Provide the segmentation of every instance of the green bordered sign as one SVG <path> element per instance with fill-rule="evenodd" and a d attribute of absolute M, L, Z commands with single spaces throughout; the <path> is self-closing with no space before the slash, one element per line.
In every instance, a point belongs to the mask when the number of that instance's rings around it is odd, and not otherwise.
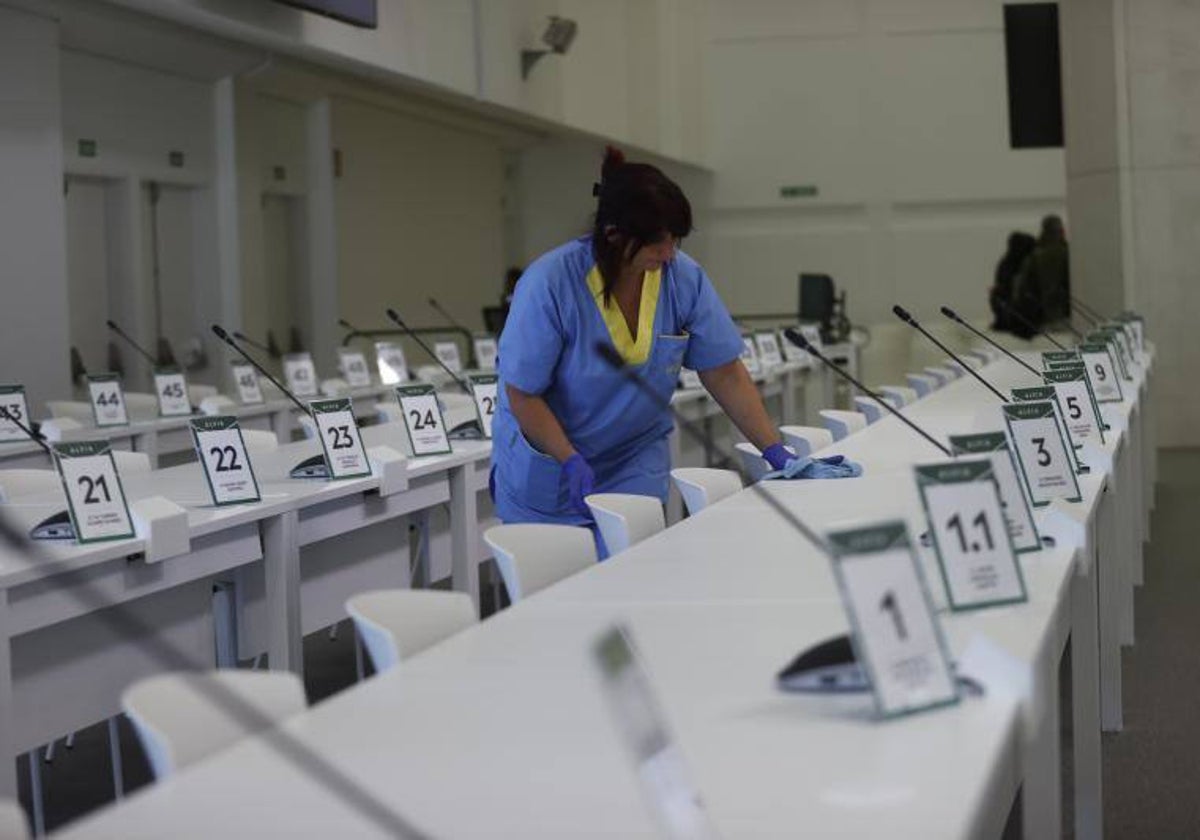
<path fill-rule="evenodd" d="M 1046 351 L 1041 354 L 1044 369 L 1048 369 L 1053 363 L 1077 363 L 1081 361 L 1078 351 Z"/>
<path fill-rule="evenodd" d="M 950 444 L 955 455 L 968 454 L 988 457 L 992 466 L 992 475 L 997 483 L 1002 510 L 1015 551 L 1021 553 L 1041 550 L 1041 542 L 1025 491 L 1017 474 L 1017 469 L 1004 432 L 992 432 L 950 436 Z"/>
<path fill-rule="evenodd" d="M 1137 348 L 1140 354 L 1144 354 L 1145 350 L 1145 324 L 1144 317 L 1135 313 L 1126 312 L 1119 316 L 1119 320 L 1128 325 L 1133 331 Z"/>
<path fill-rule="evenodd" d="M 114 372 L 89 376 L 87 380 L 91 404 L 96 425 L 101 428 L 128 425 L 129 422 L 120 377 Z"/>
<path fill-rule="evenodd" d="M 1129 371 L 1129 361 L 1126 354 L 1126 350 L 1122 340 L 1125 333 L 1119 327 L 1107 326 L 1098 329 L 1087 335 L 1088 343 L 1104 343 L 1108 347 L 1110 355 L 1115 363 L 1122 380 L 1127 381 L 1133 381 L 1133 377 Z"/>
<path fill-rule="evenodd" d="M 494 371 L 496 367 L 498 348 L 496 339 L 491 336 L 473 338 L 473 349 L 476 366 L 482 371 Z"/>
<path fill-rule="evenodd" d="M 443 341 L 434 343 L 434 355 L 448 369 L 455 374 L 461 374 L 463 367 L 458 345 L 455 341 Z"/>
<path fill-rule="evenodd" d="M 1072 455 L 1076 473 L 1081 474 L 1091 471 L 1088 467 L 1080 462 L 1075 450 L 1081 448 L 1082 444 L 1074 440 L 1071 436 L 1064 418 L 1065 414 L 1062 406 L 1058 399 L 1057 391 L 1051 386 L 1035 386 L 1037 387 L 1014 388 L 1011 393 L 1014 399 L 1019 402 L 1030 402 L 1045 401 L 1053 404 L 1060 433 L 1069 446 Z"/>
<path fill-rule="evenodd" d="M 264 398 L 261 389 L 257 372 L 252 366 L 243 362 L 234 361 L 230 363 L 231 374 L 238 392 L 240 402 L 244 405 L 263 404 Z"/>
<path fill-rule="evenodd" d="M 1103 430 L 1103 422 L 1083 364 L 1078 364 L 1071 367 L 1044 371 L 1043 380 L 1057 391 L 1059 404 L 1064 411 L 1064 419 L 1073 438 L 1077 443 L 1091 441 L 1103 445 L 1105 441 Z"/>
<path fill-rule="evenodd" d="M 236 417 L 230 416 L 195 417 L 189 422 L 194 444 L 200 460 L 214 505 L 222 506 L 257 502 L 261 500 L 260 492 Z"/>
<path fill-rule="evenodd" d="M 339 369 L 348 386 L 355 388 L 369 387 L 372 383 L 370 371 L 364 355 L 361 351 L 343 348 L 339 348 L 338 353 Z"/>
<path fill-rule="evenodd" d="M 405 356 L 401 345 L 389 342 L 379 342 L 375 344 L 377 369 L 381 382 L 386 385 L 393 385 L 408 381 L 408 372 Z"/>
<path fill-rule="evenodd" d="M 953 463 L 916 466 L 915 475 L 950 605 L 956 611 L 1027 601 L 1026 589 L 1002 509 L 1000 497 L 990 459 L 960 460 Z"/>
<path fill-rule="evenodd" d="M 52 444 L 55 463 L 67 497 L 69 513 L 78 542 L 82 544 L 132 538 L 135 534 L 128 507 L 108 441 L 84 441 Z"/>
<path fill-rule="evenodd" d="M 154 384 L 160 416 L 165 417 L 189 416 L 192 412 L 188 395 L 186 379 L 180 368 L 176 367 L 160 367 L 155 369 L 153 374 Z"/>
<path fill-rule="evenodd" d="M 1052 363 L 1049 367 L 1049 372 L 1071 372 L 1082 371 L 1084 377 L 1087 384 L 1088 391 L 1100 423 L 1101 431 L 1106 431 L 1111 428 L 1105 421 L 1099 406 L 1099 402 L 1096 398 L 1091 375 L 1085 363 L 1081 360 L 1073 363 Z"/>
<path fill-rule="evenodd" d="M 318 390 L 317 376 L 314 363 L 310 354 L 306 352 L 285 354 L 283 358 L 283 372 L 288 389 L 298 396 L 305 397 L 317 396 Z"/>
<path fill-rule="evenodd" d="M 30 422 L 24 387 L 20 385 L 0 385 L 0 433 L 0 444 L 29 441 L 29 436 L 16 424 L 19 423 L 28 427 Z"/>
<path fill-rule="evenodd" d="M 316 425 L 331 479 L 339 480 L 369 476 L 373 473 L 353 414 L 351 400 L 347 398 L 310 401 L 309 407 Z"/>
<path fill-rule="evenodd" d="M 759 357 L 763 365 L 770 367 L 782 364 L 784 360 L 776 335 L 772 332 L 764 331 L 755 334 L 754 338 Z"/>
<path fill-rule="evenodd" d="M 904 521 L 888 521 L 865 527 L 828 533 L 835 575 L 851 627 L 851 636 L 856 655 L 869 675 L 878 713 L 884 717 L 893 717 L 958 702 L 958 689 L 951 670 L 949 652 L 935 615 L 925 579 L 916 560 Z"/>
<path fill-rule="evenodd" d="M 492 426 L 498 398 L 498 376 L 494 374 L 473 374 L 468 377 L 481 429 L 485 438 L 492 439 Z"/>
<path fill-rule="evenodd" d="M 437 400 L 434 386 L 427 384 L 400 385 L 395 389 L 404 418 L 405 427 L 414 456 L 445 454 L 452 452 L 446 432 L 445 425 L 440 406 Z"/>
<path fill-rule="evenodd" d="M 1056 497 L 1072 502 L 1081 501 L 1081 495 L 1067 446 L 1061 435 L 1053 403 L 1044 401 L 1007 404 L 1002 407 L 1011 444 L 1015 452 L 1022 477 L 1034 507 L 1046 506 Z"/>
<path fill-rule="evenodd" d="M 1079 345 L 1081 358 L 1086 367 L 1097 402 L 1101 404 L 1119 402 L 1123 401 L 1123 394 L 1112 357 L 1106 343 L 1087 343 Z"/>

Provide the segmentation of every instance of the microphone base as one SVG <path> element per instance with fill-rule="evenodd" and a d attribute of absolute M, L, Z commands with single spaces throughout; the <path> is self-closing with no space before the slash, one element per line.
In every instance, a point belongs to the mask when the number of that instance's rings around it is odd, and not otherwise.
<path fill-rule="evenodd" d="M 479 424 L 477 420 L 471 420 L 455 427 L 447 433 L 448 440 L 483 440 L 484 436 Z"/>
<path fill-rule="evenodd" d="M 803 651 L 777 674 L 777 685 L 782 691 L 802 693 L 861 693 L 871 690 L 870 678 L 857 660 L 848 635 L 840 635 L 819 643 Z"/>
<path fill-rule="evenodd" d="M 329 471 L 323 455 L 318 455 L 306 459 L 295 466 L 289 471 L 289 477 L 295 479 L 329 479 Z"/>
<path fill-rule="evenodd" d="M 63 541 L 67 540 L 74 541 L 76 537 L 74 526 L 67 511 L 61 511 L 41 521 L 30 530 L 29 535 L 30 539 L 36 541 Z"/>

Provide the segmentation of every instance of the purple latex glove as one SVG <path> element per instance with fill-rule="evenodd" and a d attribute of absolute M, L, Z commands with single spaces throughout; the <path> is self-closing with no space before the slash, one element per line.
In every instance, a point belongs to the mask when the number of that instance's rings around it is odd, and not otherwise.
<path fill-rule="evenodd" d="M 570 502 L 575 509 L 584 515 L 589 515 L 590 512 L 584 500 L 586 496 L 590 495 L 594 492 L 595 484 L 595 476 L 591 467 L 579 453 L 573 453 L 562 465 L 567 482 Z"/>
<path fill-rule="evenodd" d="M 771 465 L 773 471 L 783 470 L 788 462 L 796 458 L 795 453 L 788 449 L 781 443 L 776 443 L 768 447 L 761 453 L 763 458 Z"/>

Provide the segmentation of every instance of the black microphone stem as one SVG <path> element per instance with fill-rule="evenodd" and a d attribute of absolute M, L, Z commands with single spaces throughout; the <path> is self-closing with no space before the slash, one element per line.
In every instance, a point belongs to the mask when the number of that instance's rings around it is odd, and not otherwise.
<path fill-rule="evenodd" d="M 1009 400 L 969 365 L 922 327 L 908 312 L 898 305 L 894 305 L 893 311 L 900 319 L 917 330 L 955 361 L 1003 402 L 1007 403 Z"/>
<path fill-rule="evenodd" d="M 670 410 L 680 426 L 707 449 L 711 448 L 721 454 L 727 461 L 731 460 L 709 437 L 693 427 L 692 423 L 679 415 L 671 404 L 670 399 L 664 399 L 631 368 L 627 366 L 616 350 L 605 342 L 601 341 L 596 344 L 595 349 L 602 359 L 615 369 L 626 379 L 662 408 Z M 755 493 L 811 543 L 827 555 L 831 553 L 828 543 L 763 487 L 761 481 L 750 485 L 750 490 Z"/>
<path fill-rule="evenodd" d="M 212 330 L 215 335 L 240 355 L 284 394 L 305 414 L 312 415 L 311 409 L 300 401 L 290 390 L 283 385 L 231 338 L 229 334 L 217 324 L 212 324 Z"/>
<path fill-rule="evenodd" d="M 275 357 L 270 348 L 259 342 L 250 338 L 237 330 L 232 333 L 233 338 L 245 343 L 267 354 L 273 358 Z"/>
<path fill-rule="evenodd" d="M 155 358 L 135 341 L 112 320 L 107 320 L 106 323 L 110 330 L 119 336 L 143 357 L 147 360 L 153 369 L 158 366 Z"/>
<path fill-rule="evenodd" d="M 26 426 L 12 414 L 4 406 L 0 406 L 0 416 L 12 423 L 36 443 L 49 455 L 53 457 L 53 453 L 40 434 L 34 432 L 31 428 Z"/>
<path fill-rule="evenodd" d="M 1033 332 L 1045 338 L 1061 350 L 1066 351 L 1067 348 L 1043 330 L 1026 318 L 1005 301 L 1000 300 L 999 303 L 1004 310 L 1010 315 L 1018 320 L 1027 328 Z"/>
<path fill-rule="evenodd" d="M 788 328 L 783 332 L 787 339 L 819 360 L 825 365 L 865 394 L 873 399 L 882 407 L 950 458 L 956 457 L 949 449 L 912 421 L 880 395 L 874 392 L 820 352 L 794 328 Z"/>
<path fill-rule="evenodd" d="M 396 310 L 390 308 L 385 311 L 389 318 L 402 328 L 402 330 L 420 346 L 468 395 L 472 394 L 471 388 L 437 356 L 435 352 L 401 319 Z"/>
<path fill-rule="evenodd" d="M 1024 367 L 1041 380 L 1041 373 L 996 341 L 960 317 L 952 310 L 944 306 L 941 309 L 942 314 L 964 327 Z"/>

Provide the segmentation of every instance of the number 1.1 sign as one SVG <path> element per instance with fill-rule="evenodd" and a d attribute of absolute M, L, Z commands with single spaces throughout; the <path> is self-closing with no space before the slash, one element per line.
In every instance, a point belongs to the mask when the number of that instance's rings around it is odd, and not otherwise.
<path fill-rule="evenodd" d="M 402 412 L 413 455 L 418 456 L 449 453 L 452 451 L 446 432 L 444 423 L 434 387 L 428 384 L 401 385 L 395 389 Z"/>
<path fill-rule="evenodd" d="M 260 494 L 236 417 L 230 416 L 214 416 L 191 419 L 190 424 L 195 446 L 204 470 L 210 493 L 215 505 L 220 506 L 260 501 Z"/>
<path fill-rule="evenodd" d="M 342 479 L 369 476 L 372 470 L 364 449 L 349 398 L 310 401 L 309 406 L 316 424 L 331 478 Z"/>
<path fill-rule="evenodd" d="M 67 495 L 69 514 L 80 544 L 134 537 L 134 530 L 126 501 L 108 441 L 84 441 L 52 444 L 55 463 Z"/>
<path fill-rule="evenodd" d="M 857 657 L 869 675 L 878 711 L 886 718 L 958 702 L 957 686 L 951 670 L 949 653 L 938 624 L 921 570 L 912 552 L 905 523 L 899 520 L 827 534 L 833 554 L 833 567 L 852 629 L 852 639 Z"/>
<path fill-rule="evenodd" d="M 1005 520 L 990 460 L 981 459 L 976 461 L 960 460 L 953 463 L 916 466 L 916 479 L 951 607 L 958 610 L 1026 601 L 1026 591 Z"/>

